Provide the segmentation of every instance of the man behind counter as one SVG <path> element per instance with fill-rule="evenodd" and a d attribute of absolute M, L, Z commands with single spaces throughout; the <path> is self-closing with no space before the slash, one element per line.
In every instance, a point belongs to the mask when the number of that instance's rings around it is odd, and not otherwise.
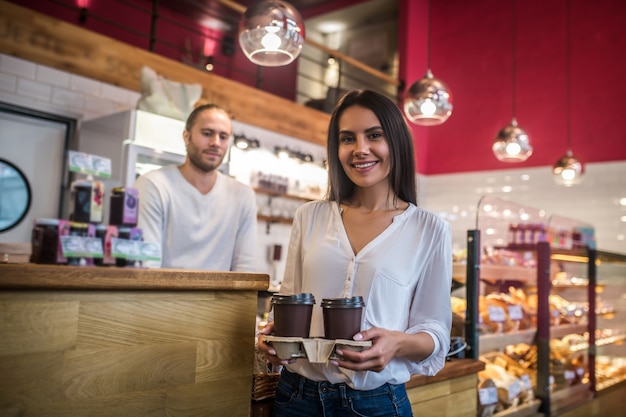
<path fill-rule="evenodd" d="M 225 110 L 213 104 L 204 104 L 195 108 L 187 119 L 183 136 L 187 152 L 186 161 L 180 166 L 172 165 L 144 174 L 137 179 L 135 186 L 139 191 L 139 208 L 138 225 L 143 231 L 144 241 L 160 243 L 162 247 L 162 261 L 158 263 L 150 262 L 145 264 L 150 267 L 177 268 L 203 270 L 251 272 L 255 269 L 255 257 L 257 228 L 255 195 L 251 188 L 218 171 L 227 152 L 232 134 L 231 119 Z"/>

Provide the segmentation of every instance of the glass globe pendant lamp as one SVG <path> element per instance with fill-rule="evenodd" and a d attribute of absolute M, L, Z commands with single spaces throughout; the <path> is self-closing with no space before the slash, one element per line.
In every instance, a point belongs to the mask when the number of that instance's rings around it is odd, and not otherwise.
<path fill-rule="evenodd" d="M 301 52 L 305 38 L 305 30 L 302 17 L 298 11 L 288 3 L 283 1 L 261 1 L 246 9 L 239 24 L 239 42 L 242 50 L 249 60 L 257 65 L 271 67 L 287 65 L 296 59 Z"/>
<path fill-rule="evenodd" d="M 514 163 L 526 161 L 532 155 L 533 149 L 531 145 L 529 136 L 524 130 L 519 127 L 515 116 L 516 112 L 516 28 L 516 16 L 517 2 L 513 1 L 512 44 L 512 111 L 513 115 L 511 123 L 500 130 L 496 136 L 492 146 L 492 150 L 497 159 L 503 162 Z"/>
<path fill-rule="evenodd" d="M 571 50 L 570 39 L 571 35 L 570 20 L 570 0 L 566 0 L 566 13 L 567 17 L 566 24 L 567 44 L 566 48 L 567 72 L 566 71 L 567 81 L 566 102 L 567 108 L 566 118 L 567 124 L 567 150 L 565 155 L 558 159 L 554 165 L 552 171 L 555 182 L 560 185 L 568 186 L 572 186 L 581 182 L 584 171 L 584 166 L 578 159 L 574 157 L 571 148 Z"/>
<path fill-rule="evenodd" d="M 516 118 L 513 116 L 511 123 L 500 130 L 495 139 L 492 148 L 494 154 L 498 160 L 505 162 L 521 162 L 526 160 L 532 155 L 533 149 L 530 143 L 529 137 L 526 132 L 519 127 Z"/>
<path fill-rule="evenodd" d="M 452 113 L 453 107 L 451 94 L 446 84 L 442 81 L 434 77 L 430 69 L 428 69 L 424 77 L 412 84 L 404 101 L 404 111 L 408 119 L 415 124 L 426 126 L 432 126 L 442 124 L 449 118 Z"/>
<path fill-rule="evenodd" d="M 442 124 L 449 118 L 452 113 L 453 107 L 451 92 L 445 83 L 439 79 L 434 77 L 430 68 L 430 36 L 431 2 L 430 0 L 428 2 L 428 8 L 427 51 L 427 70 L 425 75 L 411 85 L 403 101 L 404 112 L 409 121 L 418 125 L 427 126 L 433 126 Z"/>
<path fill-rule="evenodd" d="M 560 185 L 571 186 L 580 183 L 580 182 L 584 173 L 584 166 L 578 159 L 574 157 L 572 151 L 568 149 L 565 155 L 564 155 L 557 161 L 553 167 L 553 173 L 555 181 Z"/>

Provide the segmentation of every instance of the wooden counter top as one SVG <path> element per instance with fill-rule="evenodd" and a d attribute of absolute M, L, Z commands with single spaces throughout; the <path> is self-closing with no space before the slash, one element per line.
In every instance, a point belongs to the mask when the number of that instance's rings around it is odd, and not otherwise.
<path fill-rule="evenodd" d="M 269 286 L 269 274 L 214 271 L 206 271 L 167 269 L 127 268 L 109 267 L 26 264 L 0 264 L 0 289 L 63 289 L 138 290 L 252 290 L 266 290 Z"/>
<path fill-rule="evenodd" d="M 406 385 L 407 389 L 442 381 L 477 373 L 485 368 L 484 362 L 471 359 L 454 359 L 450 361 L 447 361 L 443 369 L 438 374 L 433 376 L 413 375 L 410 380 Z"/>

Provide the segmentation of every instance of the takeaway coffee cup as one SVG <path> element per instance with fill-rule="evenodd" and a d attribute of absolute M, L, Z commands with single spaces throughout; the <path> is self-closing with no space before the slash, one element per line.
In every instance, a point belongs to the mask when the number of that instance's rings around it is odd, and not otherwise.
<path fill-rule="evenodd" d="M 274 312 L 274 335 L 282 337 L 299 337 L 308 338 L 309 336 L 313 306 L 315 302 L 314 296 L 309 293 L 302 293 L 293 295 L 281 294 L 274 294 L 272 298 L 272 304 Z"/>
<path fill-rule="evenodd" d="M 356 296 L 349 298 L 327 298 L 322 300 L 321 305 L 323 311 L 324 331 L 326 339 L 336 339 L 351 340 L 354 335 L 360 331 L 362 315 L 362 310 L 365 305 L 361 296 Z"/>

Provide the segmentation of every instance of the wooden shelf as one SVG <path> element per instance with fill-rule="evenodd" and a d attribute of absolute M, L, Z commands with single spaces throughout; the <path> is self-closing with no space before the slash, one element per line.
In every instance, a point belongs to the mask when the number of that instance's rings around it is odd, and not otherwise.
<path fill-rule="evenodd" d="M 480 266 L 480 276 L 482 280 L 490 282 L 505 281 L 516 281 L 529 283 L 533 284 L 536 283 L 536 269 L 527 267 L 516 266 L 482 264 Z"/>
<path fill-rule="evenodd" d="M 480 276 L 481 280 L 487 281 L 492 283 L 505 280 L 512 281 L 516 281 L 534 283 L 536 282 L 536 270 L 533 268 L 518 266 L 497 265 L 487 264 L 480 264 Z M 453 263 L 452 276 L 455 280 L 461 283 L 466 283 L 466 271 L 467 267 L 466 263 L 456 262 Z"/>
<path fill-rule="evenodd" d="M 261 188 L 254 188 L 255 193 L 262 194 L 272 197 L 283 198 L 295 200 L 306 202 L 311 201 L 314 199 L 308 197 L 284 193 L 268 190 Z"/>
<path fill-rule="evenodd" d="M 257 215 L 257 219 L 264 222 L 272 223 L 291 224 L 293 221 L 293 219 L 289 218 L 261 215 Z"/>

